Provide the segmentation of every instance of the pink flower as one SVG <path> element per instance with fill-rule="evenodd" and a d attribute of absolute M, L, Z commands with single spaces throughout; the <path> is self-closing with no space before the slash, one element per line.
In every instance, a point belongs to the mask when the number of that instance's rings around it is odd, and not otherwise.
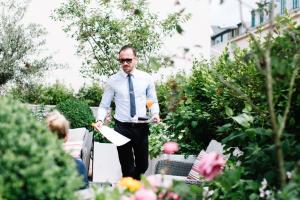
<path fill-rule="evenodd" d="M 155 200 L 157 199 L 156 194 L 152 191 L 147 189 L 141 188 L 143 189 L 140 189 L 135 193 L 134 200 Z"/>
<path fill-rule="evenodd" d="M 206 180 L 210 181 L 222 171 L 225 164 L 226 163 L 224 159 L 220 155 L 215 152 L 211 152 L 206 154 L 205 154 L 199 162 L 199 164 L 198 169 L 200 174 L 205 177 Z"/>
<path fill-rule="evenodd" d="M 162 185 L 162 178 L 161 176 L 151 175 L 152 176 L 147 176 L 147 178 L 146 178 L 149 183 L 154 190 L 155 190 Z"/>
<path fill-rule="evenodd" d="M 160 192 L 158 195 L 158 200 L 162 200 L 164 197 L 164 193 Z"/>
<path fill-rule="evenodd" d="M 177 193 L 173 192 L 167 192 L 166 197 L 167 199 L 174 200 L 181 200 L 181 198 Z"/>
<path fill-rule="evenodd" d="M 177 143 L 175 142 L 166 142 L 163 146 L 163 152 L 167 154 L 173 154 L 179 150 L 179 147 Z"/>
<path fill-rule="evenodd" d="M 169 200 L 182 200 L 180 196 L 176 193 L 175 192 L 167 191 L 166 193 L 162 193 L 162 192 L 158 194 L 158 199 L 156 200 L 162 200 L 166 199 Z"/>

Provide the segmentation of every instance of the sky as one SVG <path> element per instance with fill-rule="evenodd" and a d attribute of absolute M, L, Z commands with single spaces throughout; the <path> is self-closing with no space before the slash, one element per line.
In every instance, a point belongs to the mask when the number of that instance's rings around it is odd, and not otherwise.
<path fill-rule="evenodd" d="M 211 24 L 213 25 L 226 26 L 230 26 L 235 25 L 241 21 L 239 6 L 239 0 L 225 0 L 223 4 L 219 5 L 219 0 L 211 0 L 211 2 L 209 6 L 210 13 L 209 17 L 211 20 Z M 248 23 L 251 19 L 251 17 L 250 13 L 252 9 L 256 8 L 256 2 L 258 2 L 258 0 L 242 0 L 242 4 L 243 20 L 247 22 L 248 20 Z"/>
<path fill-rule="evenodd" d="M 176 36 L 170 39 L 166 40 L 162 48 L 163 52 L 170 55 L 177 55 L 176 64 L 176 69 L 172 70 L 163 70 L 154 77 L 159 80 L 163 74 L 173 74 L 179 71 L 190 71 L 192 64 L 193 58 L 209 58 L 210 46 L 210 36 L 211 32 L 210 25 L 229 26 L 235 25 L 240 21 L 238 5 L 238 0 L 226 0 L 221 6 L 218 0 L 180 0 L 180 6 L 174 6 L 175 0 L 149 0 L 150 9 L 157 13 L 160 17 L 164 17 L 169 13 L 182 7 L 186 8 L 186 11 L 192 14 L 192 18 L 188 22 L 183 25 L 184 33 Z M 51 84 L 57 80 L 67 86 L 77 90 L 87 81 L 81 76 L 79 71 L 82 61 L 80 57 L 76 53 L 76 42 L 62 31 L 63 24 L 57 22 L 50 18 L 53 10 L 67 0 L 31 0 L 26 14 L 24 18 L 25 22 L 31 22 L 40 24 L 45 28 L 48 33 L 46 37 L 47 42 L 46 47 L 56 63 L 60 64 L 64 64 L 67 68 L 52 71 L 46 74 L 44 84 Z M 250 10 L 254 8 L 255 0 L 244 0 L 243 12 L 245 21 L 250 21 Z M 191 48 L 190 52 L 184 56 L 182 54 L 184 48 Z"/>
<path fill-rule="evenodd" d="M 44 83 L 47 84 L 52 84 L 57 80 L 62 83 L 71 88 L 78 90 L 85 81 L 85 80 L 81 75 L 79 71 L 82 61 L 80 57 L 76 55 L 76 42 L 71 38 L 67 36 L 65 32 L 62 31 L 63 24 L 59 22 L 55 21 L 50 17 L 52 14 L 54 9 L 58 7 L 65 0 L 31 0 L 28 9 L 24 18 L 25 23 L 30 22 L 37 23 L 41 25 L 45 28 L 47 32 L 46 39 L 46 47 L 48 51 L 53 57 L 54 62 L 64 65 L 66 69 L 60 69 L 48 72 L 45 76 Z"/>

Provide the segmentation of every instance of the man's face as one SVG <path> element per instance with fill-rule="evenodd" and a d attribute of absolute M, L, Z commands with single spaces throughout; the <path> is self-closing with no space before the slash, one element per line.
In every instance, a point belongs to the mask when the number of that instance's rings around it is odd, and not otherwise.
<path fill-rule="evenodd" d="M 125 73 L 129 74 L 135 67 L 137 63 L 137 59 L 134 54 L 132 50 L 133 49 L 128 48 L 120 52 L 119 57 L 119 61 L 122 68 Z"/>

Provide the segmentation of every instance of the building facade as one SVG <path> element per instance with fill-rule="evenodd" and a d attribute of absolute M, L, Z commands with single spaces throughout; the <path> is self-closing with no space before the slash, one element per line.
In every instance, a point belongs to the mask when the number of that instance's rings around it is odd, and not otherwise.
<path fill-rule="evenodd" d="M 215 58 L 219 56 L 223 52 L 226 47 L 228 47 L 230 53 L 236 48 L 247 48 L 249 43 L 249 35 L 246 28 L 240 23 L 235 27 L 229 27 L 223 28 L 212 26 L 213 35 L 211 37 L 211 58 Z M 255 34 L 260 34 L 260 36 L 264 36 L 267 32 L 269 30 L 269 26 L 270 14 L 269 10 L 271 6 L 269 2 L 264 5 L 262 2 L 261 5 L 262 7 L 251 11 L 251 20 L 250 24 L 246 24 L 249 31 Z M 300 24 L 300 0 L 274 0 L 275 5 L 273 9 L 274 15 L 284 15 L 285 11 L 288 11 L 292 17 L 293 20 Z M 258 31 L 258 27 L 260 27 L 261 32 Z"/>

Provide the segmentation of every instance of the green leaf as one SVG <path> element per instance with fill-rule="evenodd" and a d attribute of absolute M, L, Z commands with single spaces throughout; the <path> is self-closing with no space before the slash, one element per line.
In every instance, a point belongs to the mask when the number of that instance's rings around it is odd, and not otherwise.
<path fill-rule="evenodd" d="M 219 133 L 225 132 L 229 130 L 230 130 L 230 129 L 232 126 L 232 124 L 228 123 L 226 124 L 222 125 L 224 126 L 218 127 L 217 132 L 221 132 Z"/>
<path fill-rule="evenodd" d="M 184 33 L 183 32 L 183 30 L 181 26 L 177 24 L 176 25 L 176 31 L 180 34 Z"/>
<path fill-rule="evenodd" d="M 277 119 L 280 125 L 281 124 L 284 122 L 283 119 L 282 115 L 279 114 L 277 117 Z"/>
<path fill-rule="evenodd" d="M 198 124 L 198 122 L 196 121 L 192 121 L 192 122 L 191 124 L 192 128 L 196 128 Z"/>
<path fill-rule="evenodd" d="M 233 133 L 231 134 L 227 137 L 222 140 L 223 145 L 224 144 L 230 141 L 243 136 L 245 134 L 243 133 Z"/>
<path fill-rule="evenodd" d="M 151 69 L 156 70 L 157 70 L 161 67 L 160 63 L 158 59 L 154 57 L 150 57 L 149 61 L 149 65 Z"/>
<path fill-rule="evenodd" d="M 140 15 L 138 16 L 142 15 L 142 11 L 139 9 L 135 9 L 134 12 L 135 15 Z"/>
<path fill-rule="evenodd" d="M 254 118 L 250 115 L 248 115 L 244 113 L 239 115 L 231 118 L 233 119 L 233 120 L 242 126 L 247 128 L 251 126 L 249 125 L 253 122 Z"/>
<path fill-rule="evenodd" d="M 241 111 L 244 113 L 248 113 L 252 111 L 252 108 L 250 104 L 245 103 L 245 108 Z"/>
<path fill-rule="evenodd" d="M 233 110 L 229 107 L 225 106 L 225 111 L 226 115 L 230 117 L 233 116 Z"/>

